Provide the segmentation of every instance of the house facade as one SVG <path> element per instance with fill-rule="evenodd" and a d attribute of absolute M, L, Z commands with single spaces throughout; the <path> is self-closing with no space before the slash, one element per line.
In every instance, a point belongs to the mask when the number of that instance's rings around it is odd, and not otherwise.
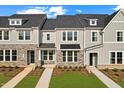
<path fill-rule="evenodd" d="M 44 14 L 16 14 L 9 16 L 1 16 L 0 19 L 0 66 L 5 66 L 3 65 L 12 66 L 26 66 L 30 64 L 35 64 L 39 66 L 46 64 L 66 65 L 68 66 L 72 65 L 77 66 L 81 65 L 86 66 L 95 66 L 101 68 L 111 67 L 109 68 L 116 67 L 123 68 L 124 66 L 124 36 L 124 11 L 121 9 L 117 11 L 110 15 L 106 14 L 87 14 L 65 15 L 59 15 L 54 19 L 48 19 L 46 15 Z"/>

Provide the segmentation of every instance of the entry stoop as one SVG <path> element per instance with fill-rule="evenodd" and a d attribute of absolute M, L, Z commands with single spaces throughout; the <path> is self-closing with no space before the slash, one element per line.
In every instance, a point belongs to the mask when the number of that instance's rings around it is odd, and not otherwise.
<path fill-rule="evenodd" d="M 28 70 L 28 68 L 32 68 L 32 70 L 35 70 L 36 66 L 36 64 L 34 63 L 32 63 L 28 65 L 27 68 Z"/>

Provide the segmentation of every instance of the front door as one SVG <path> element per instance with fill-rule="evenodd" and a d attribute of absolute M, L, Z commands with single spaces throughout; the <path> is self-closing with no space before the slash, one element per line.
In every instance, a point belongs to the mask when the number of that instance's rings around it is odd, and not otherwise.
<path fill-rule="evenodd" d="M 35 54 L 34 50 L 28 50 L 27 53 L 27 62 L 28 64 L 36 62 L 35 61 Z"/>
<path fill-rule="evenodd" d="M 90 61 L 89 65 L 92 66 L 96 66 L 97 68 L 98 58 L 98 54 L 96 53 L 90 53 L 89 57 L 90 55 Z"/>

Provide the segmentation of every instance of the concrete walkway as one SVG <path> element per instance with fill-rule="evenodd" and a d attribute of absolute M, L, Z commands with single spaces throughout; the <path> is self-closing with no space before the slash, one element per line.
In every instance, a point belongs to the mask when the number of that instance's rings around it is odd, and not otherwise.
<path fill-rule="evenodd" d="M 49 85 L 51 78 L 53 70 L 53 68 L 56 66 L 52 65 L 46 65 L 42 67 L 45 67 L 45 69 L 41 77 L 36 86 L 36 88 L 48 88 L 49 86 Z"/>
<path fill-rule="evenodd" d="M 16 86 L 27 74 L 31 72 L 33 68 L 29 65 L 28 67 L 27 67 L 21 72 L 9 81 L 4 85 L 3 84 L 2 88 L 12 88 Z"/>
<path fill-rule="evenodd" d="M 93 73 L 106 85 L 110 88 L 122 88 L 120 86 L 108 77 L 97 69 L 98 68 L 93 67 L 89 67 L 86 69 L 88 69 Z"/>

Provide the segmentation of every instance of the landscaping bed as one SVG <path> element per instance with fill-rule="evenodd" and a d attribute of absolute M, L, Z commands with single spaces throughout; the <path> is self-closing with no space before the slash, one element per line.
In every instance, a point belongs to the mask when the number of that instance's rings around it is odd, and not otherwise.
<path fill-rule="evenodd" d="M 15 76 L 23 70 L 25 68 L 19 67 L 0 67 L 0 88 L 2 86 Z"/>
<path fill-rule="evenodd" d="M 102 72 L 112 79 L 114 81 L 120 85 L 122 87 L 124 87 L 124 69 L 106 69 L 108 68 L 100 70 Z"/>
<path fill-rule="evenodd" d="M 89 74 L 87 70 L 86 71 L 85 67 L 57 67 L 59 68 L 55 68 L 53 72 L 53 73 L 49 87 L 52 88 L 104 88 L 107 86 L 103 84 L 95 75 L 91 73 Z"/>
<path fill-rule="evenodd" d="M 16 85 L 16 88 L 34 88 L 38 82 L 41 76 L 44 69 L 45 68 L 39 67 L 38 67 L 33 71 L 32 71 L 23 79 Z"/>

